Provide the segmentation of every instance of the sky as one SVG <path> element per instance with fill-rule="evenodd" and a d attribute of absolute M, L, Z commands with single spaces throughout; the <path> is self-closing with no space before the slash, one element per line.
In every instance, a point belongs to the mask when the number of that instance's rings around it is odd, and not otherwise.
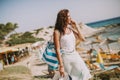
<path fill-rule="evenodd" d="M 8 22 L 17 23 L 19 27 L 19 28 L 16 29 L 17 32 L 22 32 L 29 31 L 43 27 L 54 26 L 56 21 L 57 13 L 62 9 L 68 9 L 70 10 L 70 14 L 73 19 L 74 20 L 78 23 L 83 22 L 83 23 L 87 23 L 102 20 L 116 17 L 120 17 L 120 0 L 0 0 L 0 23 L 4 23 L 5 24 Z"/>

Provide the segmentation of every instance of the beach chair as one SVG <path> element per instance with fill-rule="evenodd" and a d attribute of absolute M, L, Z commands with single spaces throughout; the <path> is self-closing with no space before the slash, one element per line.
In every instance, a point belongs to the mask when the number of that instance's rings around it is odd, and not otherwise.
<path fill-rule="evenodd" d="M 110 54 L 111 58 L 109 58 L 113 61 L 115 61 L 119 60 L 120 56 L 116 54 Z"/>
<path fill-rule="evenodd" d="M 100 69 L 98 70 L 96 70 L 91 73 L 95 79 L 95 80 L 99 80 L 97 79 L 99 78 L 103 80 L 102 78 L 104 78 L 104 77 L 105 76 L 108 76 L 110 77 L 111 75 L 109 75 L 111 72 L 112 76 L 112 77 L 115 76 L 113 77 L 119 78 L 119 73 L 117 72 L 120 72 L 120 70 L 119 66 L 115 65 L 109 66 L 107 67 L 103 65 L 105 64 L 98 64 Z M 99 76 L 101 75 L 105 75 L 104 76 Z M 107 80 L 109 80 L 108 78 Z M 107 79 L 105 79 L 105 80 L 106 80 Z"/>
<path fill-rule="evenodd" d="M 111 70 L 117 68 L 119 68 L 119 66 L 115 65 L 110 66 L 106 67 L 104 65 L 103 56 L 102 58 L 101 53 L 98 53 L 97 56 L 97 63 L 98 63 L 101 70 Z"/>
<path fill-rule="evenodd" d="M 104 64 L 99 64 L 99 65 L 101 69 L 102 70 L 106 70 L 104 71 L 115 69 L 120 67 L 116 65 L 109 66 L 107 67 L 105 67 Z"/>
<path fill-rule="evenodd" d="M 97 56 L 97 64 L 96 64 L 99 68 L 99 69 L 94 70 L 90 73 L 94 74 L 92 75 L 97 78 L 100 74 L 101 74 L 105 73 L 110 72 L 108 73 L 113 72 L 115 73 L 113 75 L 117 77 L 119 75 L 115 72 L 118 71 L 120 71 L 120 67 L 116 65 L 109 66 L 105 66 L 103 60 L 103 59 L 100 53 L 98 53 Z"/>

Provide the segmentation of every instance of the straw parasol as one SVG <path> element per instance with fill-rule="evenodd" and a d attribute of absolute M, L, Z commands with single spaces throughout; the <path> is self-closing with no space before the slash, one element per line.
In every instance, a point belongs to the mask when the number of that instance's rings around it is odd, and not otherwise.
<path fill-rule="evenodd" d="M 100 45 L 106 45 L 108 49 L 109 54 L 110 52 L 110 48 L 109 44 L 116 42 L 118 41 L 116 40 L 114 40 L 107 38 L 101 42 Z"/>
<path fill-rule="evenodd" d="M 0 54 L 11 52 L 14 52 L 19 50 L 14 47 L 3 47 L 1 48 L 0 49 Z"/>
<path fill-rule="evenodd" d="M 90 43 L 92 49 L 93 47 L 93 45 L 101 42 L 98 41 L 89 41 L 85 43 L 85 45 L 89 45 Z"/>

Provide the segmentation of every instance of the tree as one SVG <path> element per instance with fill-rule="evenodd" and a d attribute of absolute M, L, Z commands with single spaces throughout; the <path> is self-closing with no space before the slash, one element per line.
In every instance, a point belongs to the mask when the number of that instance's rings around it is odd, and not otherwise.
<path fill-rule="evenodd" d="M 23 38 L 32 37 L 32 34 L 34 33 L 29 32 L 25 32 L 22 36 Z"/>
<path fill-rule="evenodd" d="M 36 35 L 38 35 L 39 31 L 43 30 L 43 28 L 38 29 L 34 30 L 36 31 L 35 34 Z"/>
<path fill-rule="evenodd" d="M 5 24 L 2 24 L 1 22 L 0 27 L 0 42 L 1 42 L 5 39 L 5 35 L 6 36 L 11 32 L 15 30 L 17 27 L 18 29 L 17 23 L 14 23 L 14 24 L 10 22 L 9 22 Z"/>

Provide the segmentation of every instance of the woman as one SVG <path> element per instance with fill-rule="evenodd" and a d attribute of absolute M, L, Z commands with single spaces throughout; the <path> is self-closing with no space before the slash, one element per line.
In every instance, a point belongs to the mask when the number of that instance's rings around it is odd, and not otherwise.
<path fill-rule="evenodd" d="M 65 76 L 65 72 L 67 72 L 72 78 L 72 80 L 88 80 L 91 76 L 89 71 L 87 67 L 86 66 L 86 65 L 78 53 L 77 51 L 76 53 L 76 43 L 77 41 L 77 45 L 80 41 L 84 41 L 84 39 L 82 35 L 80 34 L 79 30 L 76 26 L 76 23 L 71 19 L 70 15 L 69 10 L 65 9 L 62 10 L 61 9 L 57 16 L 54 32 L 53 37 L 54 35 L 54 40 L 55 48 L 57 56 L 57 58 L 59 62 L 59 71 L 61 76 Z M 60 54 L 61 51 L 59 50 L 62 50 L 62 56 L 61 53 Z"/>

